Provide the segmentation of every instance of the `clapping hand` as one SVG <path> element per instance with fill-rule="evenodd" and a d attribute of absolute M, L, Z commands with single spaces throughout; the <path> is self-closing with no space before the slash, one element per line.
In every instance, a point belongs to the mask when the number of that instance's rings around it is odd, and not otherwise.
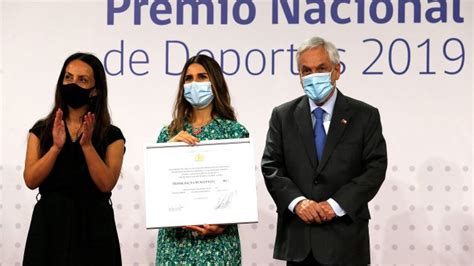
<path fill-rule="evenodd" d="M 82 136 L 80 140 L 80 145 L 84 147 L 90 145 L 92 145 L 92 137 L 95 124 L 95 116 L 93 113 L 89 112 L 85 115 L 84 114 L 83 123 L 83 131 Z"/>
<path fill-rule="evenodd" d="M 64 145 L 66 139 L 65 124 L 63 118 L 62 120 L 63 115 L 63 111 L 59 108 L 56 112 L 53 124 L 52 132 L 53 142 L 53 146 L 57 148 L 59 150 L 61 150 Z"/>

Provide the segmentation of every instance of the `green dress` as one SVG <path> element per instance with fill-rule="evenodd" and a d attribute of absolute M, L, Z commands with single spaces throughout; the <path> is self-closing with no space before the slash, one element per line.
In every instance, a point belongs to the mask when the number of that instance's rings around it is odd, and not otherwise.
<path fill-rule="evenodd" d="M 179 228 L 167 228 L 159 230 L 157 241 L 156 265 L 241 265 L 241 251 L 237 225 L 236 224 L 227 226 L 222 234 L 211 236 L 200 236 L 194 237 L 191 230 Z M 235 121 L 221 119 L 218 116 L 207 125 L 201 128 L 201 132 L 195 135 L 200 140 L 232 139 L 239 138 L 248 138 L 249 134 L 245 127 Z M 167 125 L 161 131 L 157 142 L 162 143 L 167 142 L 170 138 Z M 184 128 L 188 133 L 192 134 L 192 125 L 185 121 Z"/>

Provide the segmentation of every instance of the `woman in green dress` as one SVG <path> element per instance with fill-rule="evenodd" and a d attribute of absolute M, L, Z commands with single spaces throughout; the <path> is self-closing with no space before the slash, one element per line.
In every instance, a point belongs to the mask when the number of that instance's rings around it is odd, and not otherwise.
<path fill-rule="evenodd" d="M 221 68 L 215 60 L 205 55 L 198 55 L 189 59 L 183 68 L 180 79 L 178 93 L 176 100 L 171 124 L 162 129 L 158 138 L 159 143 L 180 141 L 193 145 L 203 140 L 246 138 L 249 134 L 245 127 L 237 122 L 234 111 L 231 105 L 229 92 Z M 156 265 L 241 265 L 241 251 L 237 225 L 206 225 L 188 226 L 177 228 L 167 228 L 159 230 L 157 242 Z"/>

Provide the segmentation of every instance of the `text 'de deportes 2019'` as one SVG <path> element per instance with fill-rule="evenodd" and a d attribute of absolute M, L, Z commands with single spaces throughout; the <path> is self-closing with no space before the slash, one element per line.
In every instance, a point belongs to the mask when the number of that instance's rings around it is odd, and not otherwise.
<path fill-rule="evenodd" d="M 244 74 L 253 76 L 289 74 L 298 75 L 298 68 L 296 60 L 297 47 L 292 43 L 284 47 L 277 47 L 269 49 L 257 48 L 241 48 L 231 47 L 215 49 L 215 48 L 195 47 L 181 40 L 166 40 L 162 50 L 157 49 L 152 51 L 136 47 L 129 47 L 124 40 L 120 40 L 118 47 L 108 50 L 104 56 L 104 63 L 107 74 L 111 76 L 122 76 L 126 75 L 145 76 L 153 72 L 150 64 L 152 60 L 165 65 L 159 68 L 164 70 L 164 74 L 174 76 L 180 75 L 182 65 L 176 63 L 177 58 L 184 62 L 192 56 L 198 54 L 203 54 L 213 57 L 220 65 L 225 75 L 231 76 Z M 347 48 L 343 47 L 338 48 L 341 59 L 341 73 L 353 72 L 365 75 L 404 75 L 408 74 L 429 75 L 456 75 L 462 73 L 465 65 L 467 51 L 461 38 L 455 37 L 450 37 L 443 39 L 421 38 L 412 41 L 401 37 L 388 40 L 384 40 L 376 38 L 366 38 L 359 43 Z M 364 57 L 357 56 L 363 51 Z M 349 57 L 353 61 L 344 61 Z"/>

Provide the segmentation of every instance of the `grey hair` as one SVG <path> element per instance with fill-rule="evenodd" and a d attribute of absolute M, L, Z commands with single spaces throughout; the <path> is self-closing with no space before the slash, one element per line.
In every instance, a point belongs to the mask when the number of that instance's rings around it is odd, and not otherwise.
<path fill-rule="evenodd" d="M 304 41 L 299 47 L 296 54 L 296 58 L 298 66 L 298 68 L 300 64 L 299 59 L 301 54 L 306 51 L 310 49 L 318 48 L 319 47 L 323 47 L 328 53 L 330 60 L 333 65 L 336 65 L 340 63 L 340 59 L 338 51 L 334 44 L 319 37 L 315 36 Z"/>

